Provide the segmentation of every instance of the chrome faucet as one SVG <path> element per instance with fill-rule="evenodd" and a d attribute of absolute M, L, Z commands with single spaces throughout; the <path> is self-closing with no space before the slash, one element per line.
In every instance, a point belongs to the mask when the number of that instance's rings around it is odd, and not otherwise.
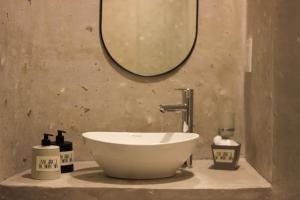
<path fill-rule="evenodd" d="M 176 89 L 182 91 L 182 104 L 174 105 L 160 105 L 160 110 L 162 113 L 169 112 L 182 112 L 182 132 L 187 133 L 192 133 L 193 131 L 193 89 L 187 88 L 185 89 Z M 183 166 L 192 167 L 192 154 L 186 162 L 185 162 Z"/>

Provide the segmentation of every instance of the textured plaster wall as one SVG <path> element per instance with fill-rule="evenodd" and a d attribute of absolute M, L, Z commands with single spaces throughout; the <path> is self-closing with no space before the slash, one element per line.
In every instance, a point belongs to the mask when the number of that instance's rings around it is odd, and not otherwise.
<path fill-rule="evenodd" d="M 248 38 L 252 38 L 253 43 L 252 46 L 252 72 L 245 75 L 245 108 L 246 146 L 246 159 L 255 167 L 257 171 L 270 181 L 272 178 L 272 169 L 273 123 L 273 109 L 273 59 L 273 29 L 274 4 L 269 1 L 252 0 L 247 2 Z"/>
<path fill-rule="evenodd" d="M 174 88 L 190 87 L 195 89 L 194 130 L 202 136 L 194 153 L 196 159 L 211 157 L 210 146 L 212 139 L 216 134 L 218 113 L 223 110 L 233 109 L 237 112 L 236 121 L 236 139 L 244 143 L 243 108 L 243 62 L 244 8 L 245 2 L 240 0 L 200 0 L 199 32 L 198 40 L 193 54 L 184 66 L 171 74 L 156 78 L 142 78 L 131 75 L 114 66 L 108 59 L 100 46 L 98 26 L 99 12 L 99 0 L 86 1 L 82 0 L 46 0 L 42 1 L 32 0 L 12 0 L 8 1 L 0 1 L 0 149 L 0 179 L 7 177 L 30 166 L 31 154 L 31 146 L 39 143 L 42 132 L 53 132 L 58 128 L 65 129 L 68 133 L 67 138 L 74 142 L 77 160 L 87 160 L 91 159 L 81 140 L 81 133 L 87 131 L 180 131 L 181 114 L 170 113 L 160 114 L 159 104 L 180 103 L 182 97 Z"/>
<path fill-rule="evenodd" d="M 246 81 L 246 91 L 248 99 L 246 105 L 247 120 L 251 120 L 250 127 L 247 126 L 246 137 L 247 144 L 246 153 L 247 158 L 255 168 L 272 182 L 274 200 L 293 200 L 300 199 L 300 145 L 299 125 L 300 113 L 300 92 L 299 88 L 300 84 L 300 60 L 299 56 L 300 48 L 300 23 L 299 19 L 300 1 L 295 1 L 274 0 L 267 3 L 262 1 L 251 1 L 249 9 L 249 13 L 255 14 L 257 18 L 252 21 L 251 27 L 255 45 L 253 55 L 253 71 Z"/>
<path fill-rule="evenodd" d="M 300 128 L 300 88 L 300 59 L 299 55 L 300 49 L 300 1 L 292 1 L 276 0 L 276 23 L 274 29 L 275 34 L 274 35 L 274 132 L 273 175 L 274 195 L 276 200 L 293 200 L 300 199 L 300 136 L 299 132 Z"/>

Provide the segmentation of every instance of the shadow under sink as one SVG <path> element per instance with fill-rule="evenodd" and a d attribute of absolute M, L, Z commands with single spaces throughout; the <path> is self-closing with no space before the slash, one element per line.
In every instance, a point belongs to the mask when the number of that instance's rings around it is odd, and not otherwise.
<path fill-rule="evenodd" d="M 130 185 L 132 184 L 137 185 L 144 185 L 161 184 L 166 183 L 177 182 L 189 179 L 193 177 L 194 175 L 193 173 L 187 170 L 183 169 L 179 169 L 174 176 L 166 178 L 152 179 L 139 180 L 135 179 L 123 179 L 111 177 L 107 176 L 101 168 L 102 167 L 91 167 L 89 168 L 81 169 L 73 172 L 71 175 L 73 177 L 80 180 L 85 181 L 99 183 L 113 184 Z"/>

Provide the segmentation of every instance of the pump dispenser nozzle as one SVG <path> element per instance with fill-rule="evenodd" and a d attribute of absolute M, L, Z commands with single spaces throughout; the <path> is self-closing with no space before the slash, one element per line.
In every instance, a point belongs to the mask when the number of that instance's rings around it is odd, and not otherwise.
<path fill-rule="evenodd" d="M 44 137 L 41 142 L 41 145 L 44 146 L 50 146 L 51 144 L 51 140 L 50 142 L 49 136 L 54 136 L 52 134 L 44 133 Z"/>
<path fill-rule="evenodd" d="M 58 133 L 56 137 L 56 144 L 63 144 L 64 142 L 64 138 L 63 133 L 66 133 L 66 131 L 62 130 L 57 130 L 57 134 Z"/>

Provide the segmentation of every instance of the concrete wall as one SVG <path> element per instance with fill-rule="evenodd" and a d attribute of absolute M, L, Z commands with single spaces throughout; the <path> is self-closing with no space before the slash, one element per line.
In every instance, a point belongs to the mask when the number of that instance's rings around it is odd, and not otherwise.
<path fill-rule="evenodd" d="M 214 135 L 216 135 L 218 113 L 225 109 L 233 109 L 237 112 L 236 121 L 236 139 L 243 143 L 244 139 L 243 116 L 243 61 L 244 11 L 245 2 L 240 0 L 200 0 L 199 35 L 195 50 L 186 64 L 178 70 L 168 75 L 156 78 L 142 78 L 131 75 L 113 65 L 106 57 L 100 45 L 98 28 L 99 20 L 99 0 L 86 1 L 82 0 L 45 0 L 41 1 L 31 0 L 0 1 L 0 128 L 0 179 L 7 177 L 30 166 L 31 154 L 31 146 L 39 143 L 42 132 L 49 132 L 54 133 L 57 128 L 65 129 L 68 133 L 67 138 L 74 142 L 77 160 L 91 159 L 82 143 L 81 132 L 97 130 L 102 131 L 176 131 L 180 130 L 181 115 L 173 113 L 160 114 L 158 104 L 179 103 L 181 99 L 181 95 L 174 88 L 190 87 L 195 89 L 195 121 L 194 130 L 199 133 L 202 137 L 195 152 L 195 159 L 211 157 L 210 144 Z"/>
<path fill-rule="evenodd" d="M 247 160 L 255 167 L 257 171 L 270 181 L 272 180 L 272 169 L 273 123 L 273 53 L 273 28 L 274 4 L 267 1 L 254 0 L 247 2 L 247 7 L 248 31 L 247 29 L 248 40 L 252 39 L 253 42 L 252 47 L 252 72 L 245 75 L 245 102 L 246 152 Z"/>
<path fill-rule="evenodd" d="M 300 70 L 300 59 L 299 55 L 300 49 L 300 1 L 292 1 L 276 0 L 276 23 L 274 27 L 274 113 L 274 136 L 273 165 L 273 182 L 275 197 L 276 200 L 291 200 L 300 199 L 300 136 L 299 132 L 300 128 Z"/>
<path fill-rule="evenodd" d="M 300 125 L 299 121 L 300 117 L 300 59 L 299 55 L 300 49 L 300 1 L 294 1 L 274 0 L 269 2 L 257 1 L 252 1 L 248 4 L 249 14 L 253 13 L 257 17 L 250 24 L 251 33 L 256 45 L 253 57 L 253 71 L 246 81 L 246 91 L 248 99 L 246 105 L 247 120 L 251 120 L 250 127 L 247 126 L 246 138 L 247 144 L 246 152 L 248 160 L 255 168 L 272 182 L 274 200 L 293 200 L 300 199 L 300 137 L 299 133 Z M 271 150 L 272 156 L 269 155 Z"/>

